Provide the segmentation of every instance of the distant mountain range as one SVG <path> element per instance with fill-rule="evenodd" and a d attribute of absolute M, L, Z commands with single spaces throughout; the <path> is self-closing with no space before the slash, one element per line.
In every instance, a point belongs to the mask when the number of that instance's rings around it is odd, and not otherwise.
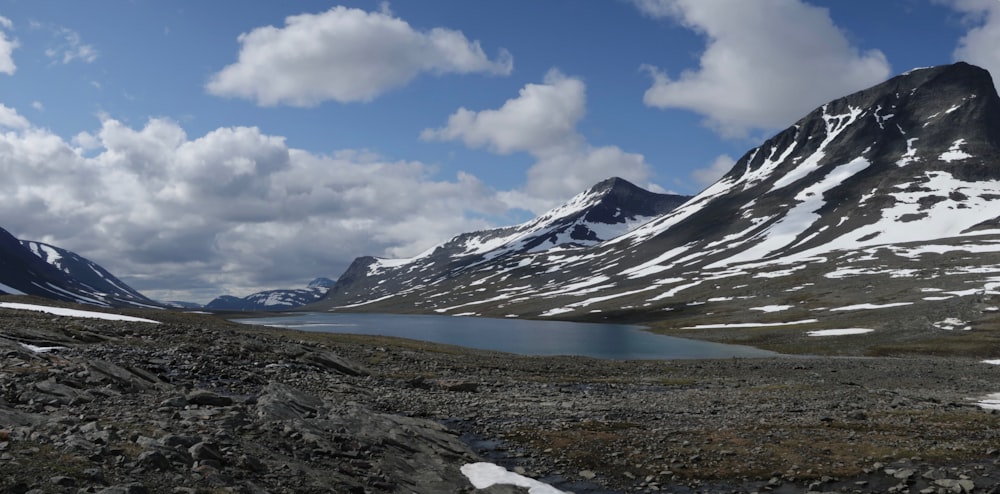
<path fill-rule="evenodd" d="M 257 292 L 245 297 L 238 297 L 225 295 L 216 298 L 204 306 L 205 309 L 219 311 L 280 311 L 294 309 L 320 300 L 336 282 L 328 278 L 318 278 L 311 281 L 305 289 L 280 289 Z"/>
<path fill-rule="evenodd" d="M 683 198 L 662 198 L 661 210 L 645 209 L 631 217 L 632 199 L 644 204 L 648 193 L 616 180 L 605 182 L 538 220 L 516 227 L 460 235 L 413 259 L 390 260 L 367 257 L 356 260 L 326 297 L 311 309 L 427 313 L 505 317 L 553 317 L 581 320 L 659 321 L 662 327 L 701 329 L 782 324 L 794 329 L 827 328 L 928 331 L 966 328 L 997 309 L 991 298 L 1000 291 L 1000 101 L 988 71 L 963 63 L 911 71 L 881 84 L 823 105 L 743 156 L 722 179 L 674 209 Z M 606 208 L 595 204 L 609 200 L 608 190 L 629 190 Z M 553 225 L 573 215 L 566 228 L 555 233 Z M 598 206 L 605 214 L 590 214 Z"/>
<path fill-rule="evenodd" d="M 420 298 L 429 293 L 442 293 L 438 290 L 461 289 L 453 280 L 474 280 L 503 278 L 504 266 L 531 264 L 542 252 L 558 256 L 596 245 L 619 236 L 681 205 L 691 197 L 686 196 L 652 193 L 619 178 L 611 178 L 578 195 L 566 204 L 524 224 L 469 233 L 461 234 L 411 259 L 385 259 L 366 257 L 356 259 L 320 303 L 310 308 L 330 308 L 336 306 L 364 305 L 376 301 L 413 297 Z M 481 280 L 469 289 L 468 296 L 476 297 L 486 290 Z M 391 306 L 392 310 L 399 310 L 400 306 Z M 377 307 L 390 307 L 378 303 Z"/>
<path fill-rule="evenodd" d="M 18 240 L 0 227 L 0 293 L 19 295 L 33 295 L 58 300 L 108 307 L 163 307 L 163 305 L 146 297 L 117 278 L 99 265 L 70 251 L 40 242 Z"/>
<path fill-rule="evenodd" d="M 62 248 L 36 241 L 19 240 L 0 227 L 0 294 L 29 295 L 70 302 L 107 307 L 172 308 L 188 310 L 203 309 L 222 311 L 269 311 L 290 310 L 319 300 L 335 282 L 328 278 L 317 278 L 301 289 L 284 289 L 263 291 L 244 297 L 222 296 L 205 305 L 188 302 L 160 302 L 151 300 L 116 277 L 101 266 L 77 254 Z"/>

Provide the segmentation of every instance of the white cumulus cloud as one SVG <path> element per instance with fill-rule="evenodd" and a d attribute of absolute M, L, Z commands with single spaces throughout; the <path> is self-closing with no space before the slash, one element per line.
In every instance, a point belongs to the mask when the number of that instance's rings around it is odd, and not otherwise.
<path fill-rule="evenodd" d="M 966 21 L 969 26 L 969 30 L 960 40 L 954 52 L 954 59 L 967 62 L 989 70 L 993 76 L 995 84 L 1000 88 L 1000 35 L 1000 1 L 994 0 L 940 0 L 955 10 L 966 15 Z"/>
<path fill-rule="evenodd" d="M 0 105 L 0 124 L 13 128 L 0 134 L 0 190 L 5 210 L 3 227 L 20 238 L 49 242 L 77 252 L 101 264 L 144 293 L 159 299 L 185 299 L 203 302 L 223 293 L 243 295 L 262 289 L 298 286 L 317 276 L 337 277 L 357 255 L 411 256 L 455 234 L 494 226 L 484 218 L 501 216 L 508 211 L 496 192 L 471 175 L 461 174 L 449 180 L 433 179 L 434 168 L 419 162 L 388 160 L 373 153 L 345 150 L 326 156 L 288 147 L 283 137 L 264 134 L 256 127 L 226 127 L 190 137 L 177 122 L 155 118 L 136 128 L 104 115 L 97 131 L 80 133 L 69 141 L 33 125 L 8 107 Z"/>
<path fill-rule="evenodd" d="M 3 127 L 15 129 L 21 129 L 29 126 L 29 122 L 14 109 L 1 104 L 0 105 L 0 127 Z"/>
<path fill-rule="evenodd" d="M 692 177 L 699 186 L 706 187 L 714 183 L 721 178 L 732 169 L 736 162 L 730 155 L 719 155 L 708 167 L 696 169 L 691 172 Z"/>
<path fill-rule="evenodd" d="M 4 73 L 8 75 L 13 75 L 16 70 L 16 65 L 13 60 L 13 51 L 20 45 L 16 39 L 10 39 L 5 31 L 13 29 L 13 23 L 6 17 L 0 16 L 0 73 Z"/>
<path fill-rule="evenodd" d="M 473 148 L 483 147 L 500 154 L 527 152 L 535 158 L 523 189 L 505 192 L 504 197 L 511 206 L 541 213 L 606 178 L 616 175 L 644 186 L 651 172 L 642 155 L 626 152 L 615 146 L 592 146 L 576 129 L 586 112 L 586 85 L 579 79 L 567 76 L 554 69 L 548 72 L 542 84 L 527 84 L 519 92 L 518 97 L 507 100 L 499 109 L 475 111 L 461 108 L 451 115 L 445 127 L 423 130 L 421 138 L 427 140 L 458 140 Z"/>
<path fill-rule="evenodd" d="M 319 14 L 303 14 L 286 18 L 284 27 L 264 26 L 238 36 L 241 47 L 237 61 L 212 76 L 205 87 L 210 94 L 251 99 L 264 106 L 284 104 L 295 106 L 312 106 L 328 100 L 343 102 L 369 101 L 390 90 L 403 86 L 420 74 L 475 73 L 506 75 L 512 71 L 512 56 L 503 49 L 496 58 L 491 60 L 477 41 L 470 41 L 462 32 L 440 27 L 425 31 L 417 30 L 384 7 L 378 13 L 339 6 Z"/>
<path fill-rule="evenodd" d="M 827 9 L 817 7 L 799 0 L 759 0 L 750 2 L 722 0 L 632 0 L 643 13 L 654 18 L 668 18 L 706 38 L 706 47 L 700 58 L 700 67 L 673 76 L 652 65 L 643 67 L 653 76 L 653 85 L 645 93 L 644 102 L 651 107 L 688 109 L 704 116 L 709 126 L 727 137 L 742 137 L 754 129 L 772 129 L 786 127 L 822 103 L 883 81 L 891 72 L 884 54 L 877 50 L 863 51 L 851 44 L 846 34 L 834 24 Z"/>

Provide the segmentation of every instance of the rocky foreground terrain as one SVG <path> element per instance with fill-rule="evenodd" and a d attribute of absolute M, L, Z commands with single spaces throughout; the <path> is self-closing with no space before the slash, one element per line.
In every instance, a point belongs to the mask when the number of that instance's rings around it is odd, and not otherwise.
<path fill-rule="evenodd" d="M 973 360 L 919 357 L 873 358 L 796 357 L 765 359 L 618 362 L 566 357 L 522 357 L 386 338 L 303 333 L 232 324 L 211 316 L 162 311 L 128 312 L 161 324 L 71 318 L 0 308 L 0 493 L 350 493 L 527 492 L 510 486 L 476 490 L 460 470 L 463 465 L 486 460 L 576 493 L 641 492 L 998 492 L 1000 484 L 1000 416 L 974 402 L 1000 390 L 1000 367 Z"/>

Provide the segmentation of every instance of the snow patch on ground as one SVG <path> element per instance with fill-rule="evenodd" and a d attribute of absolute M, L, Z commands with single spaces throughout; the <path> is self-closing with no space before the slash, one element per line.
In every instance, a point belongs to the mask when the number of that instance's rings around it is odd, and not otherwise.
<path fill-rule="evenodd" d="M 1000 410 L 1000 393 L 994 393 L 982 397 L 977 399 L 975 404 L 980 407 L 984 409 L 995 410 Z"/>
<path fill-rule="evenodd" d="M 766 306 L 752 308 L 749 310 L 753 310 L 762 311 L 767 313 L 774 312 L 778 312 L 788 310 L 794 306 L 788 305 L 770 305 Z"/>
<path fill-rule="evenodd" d="M 21 346 L 35 353 L 48 353 L 52 351 L 65 349 L 68 347 L 60 346 L 56 346 L 42 347 L 29 344 L 21 343 Z"/>
<path fill-rule="evenodd" d="M 497 485 L 510 485 L 527 488 L 529 494 L 566 494 L 565 492 L 557 489 L 552 486 L 530 478 L 509 471 L 503 467 L 492 463 L 480 462 L 463 465 L 460 470 L 466 476 L 476 489 L 485 489 Z"/>
<path fill-rule="evenodd" d="M 564 307 L 559 308 L 554 308 L 540 314 L 539 317 L 550 317 L 565 313 L 573 312 L 575 309 Z"/>
<path fill-rule="evenodd" d="M 967 331 L 973 329 L 968 324 L 968 323 L 957 318 L 947 318 L 943 320 L 935 322 L 932 325 L 936 328 L 949 331 L 956 330 L 960 330 Z"/>
<path fill-rule="evenodd" d="M 843 329 L 834 329 L 810 331 L 806 333 L 810 336 L 830 336 L 853 335 L 869 333 L 874 331 L 873 329 L 859 328 L 845 328 Z"/>
<path fill-rule="evenodd" d="M 142 322 L 159 324 L 158 321 L 123 315 L 63 308 L 20 303 L 0 302 L 0 308 L 36 311 L 62 316 L 98 319 L 133 322 Z"/>
<path fill-rule="evenodd" d="M 914 304 L 911 302 L 897 302 L 899 303 L 877 304 L 859 304 L 829 309 L 831 311 L 842 311 L 863 310 L 867 310 L 887 308 L 911 305 Z"/>

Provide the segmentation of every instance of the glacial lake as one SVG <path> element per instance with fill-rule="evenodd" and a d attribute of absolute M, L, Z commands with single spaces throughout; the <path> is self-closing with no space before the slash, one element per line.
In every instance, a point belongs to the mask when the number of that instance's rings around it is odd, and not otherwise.
<path fill-rule="evenodd" d="M 390 336 L 525 355 L 571 355 L 618 360 L 702 359 L 742 357 L 766 357 L 780 354 L 745 346 L 730 345 L 659 335 L 645 331 L 639 326 L 610 324 L 446 316 L 338 313 L 302 313 L 274 317 L 233 320 L 241 323 L 285 328 L 304 331 Z"/>

